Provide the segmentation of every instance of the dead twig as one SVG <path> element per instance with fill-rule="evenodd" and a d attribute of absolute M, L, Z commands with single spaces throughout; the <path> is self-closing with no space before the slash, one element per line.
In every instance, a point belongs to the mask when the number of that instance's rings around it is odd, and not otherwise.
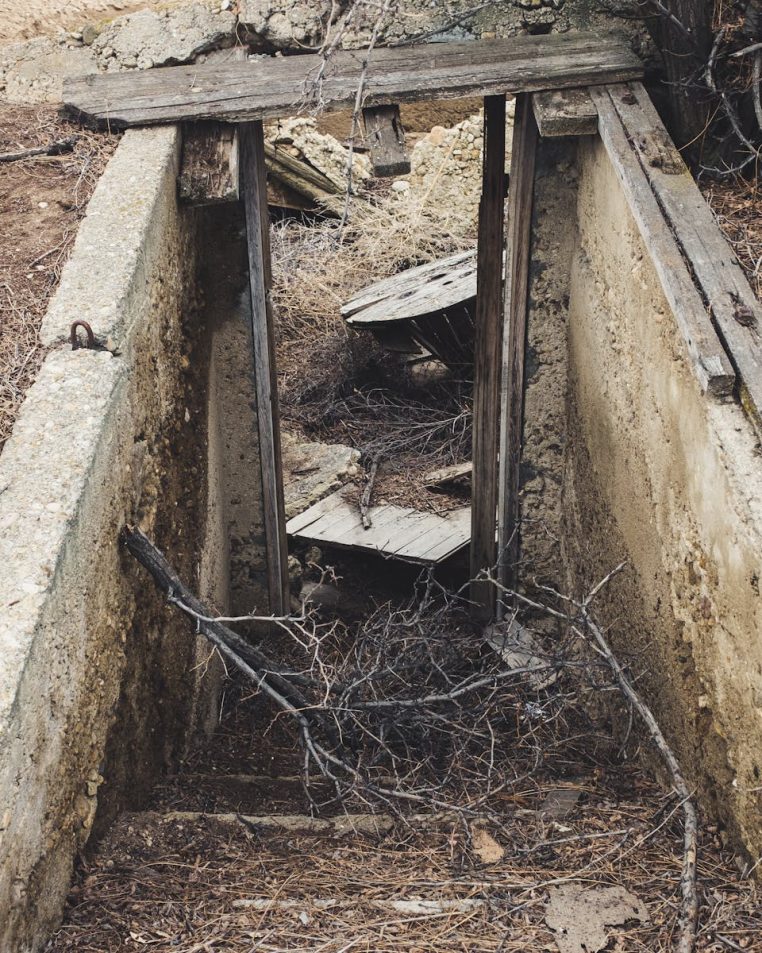
<path fill-rule="evenodd" d="M 0 163 L 6 163 L 18 161 L 29 158 L 44 156 L 54 156 L 72 152 L 76 143 L 79 141 L 79 136 L 76 135 L 57 140 L 45 146 L 32 147 L 12 152 L 0 153 Z"/>
<path fill-rule="evenodd" d="M 372 462 L 367 481 L 361 497 L 359 504 L 363 528 L 367 530 L 372 527 L 372 521 L 369 512 L 376 477 L 379 465 L 379 461 L 377 457 Z"/>

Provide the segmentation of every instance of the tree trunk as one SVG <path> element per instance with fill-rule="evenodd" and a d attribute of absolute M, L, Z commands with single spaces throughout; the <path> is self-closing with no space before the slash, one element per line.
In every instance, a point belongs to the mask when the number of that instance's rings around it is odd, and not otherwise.
<path fill-rule="evenodd" d="M 671 135 L 687 160 L 695 164 L 701 153 L 703 136 L 709 120 L 711 105 L 708 92 L 699 75 L 709 59 L 712 46 L 712 0 L 662 0 L 662 6 L 683 25 L 684 31 L 661 12 L 652 21 L 652 34 L 662 54 L 665 67 L 666 94 L 670 112 L 669 125 Z"/>

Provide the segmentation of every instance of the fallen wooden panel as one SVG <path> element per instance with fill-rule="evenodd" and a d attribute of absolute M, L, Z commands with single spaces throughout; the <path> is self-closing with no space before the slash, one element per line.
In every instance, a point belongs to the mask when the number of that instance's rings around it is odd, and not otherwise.
<path fill-rule="evenodd" d="M 566 90 L 550 90 L 533 94 L 532 103 L 535 120 L 541 137 L 592 135 L 598 132 L 598 116 L 596 107 L 586 89 L 570 89 Z"/>
<path fill-rule="evenodd" d="M 665 129 L 646 91 L 640 83 L 609 88 L 609 94 L 672 231 L 707 302 L 730 359 L 740 378 L 741 400 L 758 431 L 762 429 L 762 308 L 730 246 L 722 234 L 711 210 Z"/>
<path fill-rule="evenodd" d="M 65 82 L 62 101 L 71 112 L 113 128 L 188 120 L 213 119 L 235 122 L 298 114 L 319 104 L 328 111 L 353 105 L 366 60 L 368 64 L 363 85 L 364 108 L 419 100 L 448 99 L 622 82 L 640 78 L 643 72 L 641 62 L 628 46 L 615 38 L 572 32 L 498 40 L 375 49 L 371 52 L 338 51 L 328 63 L 322 82 L 316 81 L 322 60 L 309 54 L 242 62 L 212 63 L 87 76 Z"/>
<path fill-rule="evenodd" d="M 353 502 L 346 499 L 344 490 L 340 490 L 288 522 L 287 529 L 288 535 L 320 544 L 364 550 L 407 561 L 432 564 L 440 562 L 466 546 L 470 540 L 470 507 L 464 507 L 442 516 L 388 504 L 370 507 L 369 514 L 373 525 L 367 530 L 363 527 L 359 507 Z"/>
<path fill-rule="evenodd" d="M 652 190 L 647 176 L 640 162 L 635 144 L 629 140 L 614 103 L 607 89 L 590 88 L 590 93 L 599 112 L 599 132 L 660 281 L 663 291 L 677 322 L 696 376 L 703 390 L 713 395 L 724 396 L 732 392 L 735 380 L 734 370 L 712 324 L 710 316 L 685 262 L 681 250 Z"/>
<path fill-rule="evenodd" d="M 474 310 L 476 298 L 476 253 L 469 251 L 404 271 L 365 288 L 342 306 L 341 313 L 347 323 L 357 329 L 371 330 L 383 344 L 393 350 L 410 350 L 411 341 L 454 369 L 468 367 L 473 363 L 474 345 Z"/>
<path fill-rule="evenodd" d="M 195 206 L 212 205 L 239 200 L 238 136 L 235 126 L 215 122 L 186 123 L 183 128 L 182 154 L 179 177 L 179 197 L 182 202 Z"/>
<path fill-rule="evenodd" d="M 404 129 L 401 123 L 399 105 L 390 105 L 364 109 L 363 116 L 367 142 L 369 146 L 374 174 L 382 178 L 410 173 L 411 168 L 410 160 L 406 153 Z"/>

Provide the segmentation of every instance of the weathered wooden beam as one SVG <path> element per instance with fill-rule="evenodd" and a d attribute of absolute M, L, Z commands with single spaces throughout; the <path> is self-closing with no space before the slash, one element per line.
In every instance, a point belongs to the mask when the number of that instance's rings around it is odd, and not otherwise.
<path fill-rule="evenodd" d="M 65 82 L 63 100 L 69 111 L 112 128 L 203 119 L 214 119 L 235 122 L 291 115 L 316 107 L 331 110 L 353 106 L 362 76 L 364 108 L 415 101 L 524 92 L 618 82 L 641 78 L 643 65 L 627 45 L 614 38 L 571 32 L 565 34 L 519 37 L 501 40 L 374 49 L 370 54 L 345 51 L 335 53 L 322 83 L 316 84 L 317 58 L 309 54 L 254 61 L 198 64 L 89 76 Z"/>
<path fill-rule="evenodd" d="M 758 432 L 762 431 L 762 306 L 748 282 L 741 266 L 718 226 L 710 208 L 664 127 L 646 91 L 640 83 L 609 88 L 609 95 L 671 230 L 707 303 L 729 358 L 739 377 L 740 397 Z"/>
<path fill-rule="evenodd" d="M 541 137 L 593 135 L 598 132 L 598 117 L 596 108 L 586 88 L 554 90 L 540 92 L 532 94 L 532 105 L 536 123 Z"/>
<path fill-rule="evenodd" d="M 475 321 L 471 535 L 470 565 L 471 579 L 470 594 L 474 617 L 487 623 L 495 614 L 495 591 L 492 583 L 475 578 L 484 571 L 492 571 L 497 561 L 495 533 L 498 492 L 498 425 L 500 382 L 500 348 L 503 326 L 502 264 L 504 227 L 506 97 L 501 95 L 486 97 L 484 103 L 484 135 L 482 192 L 479 211 Z"/>
<path fill-rule="evenodd" d="M 400 116 L 399 105 L 389 105 L 363 109 L 363 117 L 366 141 L 370 150 L 373 173 L 379 177 L 388 177 L 410 173 L 411 167 L 410 160 L 405 151 L 405 135 Z"/>
<path fill-rule="evenodd" d="M 178 183 L 180 201 L 191 206 L 213 205 L 239 200 L 238 140 L 236 127 L 229 124 L 205 121 L 196 123 L 184 123 L 182 153 Z"/>
<path fill-rule="evenodd" d="M 733 368 L 713 326 L 707 309 L 697 289 L 672 229 L 679 227 L 679 222 L 668 222 L 655 196 L 640 160 L 635 143 L 629 138 L 608 89 L 590 89 L 599 114 L 599 133 L 661 284 L 685 343 L 687 355 L 702 389 L 712 395 L 723 396 L 732 392 L 735 376 Z M 707 226 L 707 230 L 717 229 L 713 220 Z"/>
<path fill-rule="evenodd" d="M 267 556 L 267 577 L 271 613 L 284 616 L 289 610 L 288 558 L 280 438 L 280 424 L 274 346 L 273 316 L 270 302 L 271 270 L 266 184 L 264 137 L 262 122 L 252 122 L 239 125 L 240 159 L 240 188 L 244 206 L 248 254 L 252 339 L 259 439 L 259 450 Z"/>
<path fill-rule="evenodd" d="M 511 158 L 506 271 L 504 292 L 506 319 L 501 351 L 502 367 L 500 402 L 500 452 L 498 522 L 499 579 L 504 586 L 514 590 L 518 580 L 520 509 L 520 472 L 524 410 L 525 368 L 531 230 L 538 131 L 529 97 L 525 94 L 516 98 Z"/>

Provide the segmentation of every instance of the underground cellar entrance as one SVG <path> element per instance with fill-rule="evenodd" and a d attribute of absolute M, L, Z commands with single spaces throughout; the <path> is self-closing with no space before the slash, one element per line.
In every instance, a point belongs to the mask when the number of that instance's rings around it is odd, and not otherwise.
<path fill-rule="evenodd" d="M 469 386 L 442 361 L 395 359 L 389 334 L 371 341 L 344 324 L 339 293 L 344 243 L 356 254 L 365 227 L 338 240 L 335 224 L 286 220 L 274 225 L 272 294 L 282 330 L 266 380 L 281 369 L 282 418 L 262 435 L 262 366 L 252 377 L 247 256 L 255 230 L 238 205 L 190 212 L 203 239 L 199 282 L 209 348 L 207 436 L 210 491 L 216 494 L 230 568 L 223 620 L 180 585 L 144 536 L 128 530 L 126 544 L 170 596 L 167 617 L 183 610 L 218 648 L 202 666 L 210 681 L 225 679 L 221 723 L 210 743 L 200 744 L 135 813 L 122 814 L 81 862 L 63 923 L 48 949 L 398 949 L 602 949 L 610 940 L 624 949 L 691 948 L 693 897 L 700 903 L 697 948 L 752 948 L 758 924 L 754 885 L 736 875 L 722 841 L 728 835 L 754 851 L 752 826 L 719 804 L 710 779 L 721 745 L 692 736 L 714 711 L 679 727 L 707 663 L 696 631 L 691 651 L 661 639 L 680 609 L 681 632 L 690 629 L 692 598 L 716 600 L 724 555 L 699 529 L 704 488 L 690 481 L 665 495 L 662 469 L 701 458 L 711 481 L 723 476 L 711 449 L 720 429 L 730 423 L 741 459 L 753 445 L 753 425 L 733 398 L 732 367 L 685 262 L 687 239 L 673 233 L 654 196 L 665 183 L 647 167 L 627 129 L 648 108 L 638 83 L 590 93 L 584 127 L 536 139 L 531 100 L 517 109 L 511 162 L 536 147 L 536 174 L 528 178 L 535 216 L 518 202 L 530 163 L 511 168 L 507 301 L 528 316 L 524 365 L 521 492 L 508 500 L 521 508 L 520 590 L 501 597 L 507 617 L 487 630 L 473 612 L 489 587 L 469 588 L 473 565 L 458 565 L 468 547 L 434 570 L 291 534 L 300 566 L 281 560 L 291 588 L 310 597 L 288 617 L 241 619 L 272 594 L 272 524 L 267 528 L 267 443 L 292 431 L 294 442 L 341 444 L 353 515 L 369 482 L 351 468 L 374 468 L 375 502 L 420 503 L 434 470 L 469 462 Z M 640 768 L 640 752 L 656 764 L 662 722 L 708 806 L 723 823 L 701 823 L 699 893 L 680 879 L 693 846 L 683 844 L 687 802 L 673 769 L 658 788 Z M 401 272 L 461 251 L 450 230 L 428 254 L 406 250 Z M 320 284 L 324 326 L 299 298 L 288 312 L 288 295 Z M 285 482 L 277 533 L 285 536 L 288 487 L 316 472 L 297 460 Z M 659 724 L 640 725 L 642 698 L 620 692 L 634 680 L 655 702 Z M 327 390 L 303 396 L 311 366 L 324 373 L 325 354 L 335 355 Z M 638 457 L 638 439 L 669 434 L 662 460 Z M 667 577 L 651 583 L 654 552 L 678 553 Z M 598 618 L 606 621 L 629 676 L 613 666 Z M 437 497 L 439 508 L 462 506 L 469 496 L 456 485 Z M 369 188 L 374 208 L 415 190 Z M 670 539 L 660 507 L 676 509 L 688 515 Z M 511 248 L 531 251 L 522 288 Z M 491 243 L 499 267 L 489 277 L 500 301 L 502 242 Z M 368 267 L 346 299 L 382 274 Z M 289 366 L 287 320 L 293 320 L 296 357 Z M 493 467 L 497 460 L 497 404 L 493 401 Z M 315 342 L 309 362 L 298 354 L 299 341 Z M 691 583 L 668 588 L 681 571 Z M 589 131 L 592 101 L 599 135 Z M 710 781 L 696 763 L 706 757 Z"/>

